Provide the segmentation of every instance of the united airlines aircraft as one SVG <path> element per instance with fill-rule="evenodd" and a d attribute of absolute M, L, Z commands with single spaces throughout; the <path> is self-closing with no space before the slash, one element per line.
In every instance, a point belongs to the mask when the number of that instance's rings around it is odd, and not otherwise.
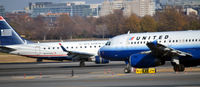
<path fill-rule="evenodd" d="M 184 71 L 185 67 L 190 67 L 200 65 L 200 30 L 190 30 L 188 31 L 178 31 L 158 32 L 137 33 L 125 34 L 116 36 L 109 40 L 106 44 L 106 45 L 101 48 L 100 49 L 98 54 L 103 58 L 110 60 L 117 61 L 124 61 L 127 65 L 124 70 L 125 73 L 130 73 L 131 71 L 131 67 L 142 68 L 156 67 L 157 66 L 164 65 L 166 61 L 171 61 L 171 63 L 173 67 L 175 72 L 180 72 Z"/>
<path fill-rule="evenodd" d="M 84 66 L 85 65 L 85 61 L 92 61 L 98 64 L 107 63 L 110 61 L 103 59 L 96 55 L 100 47 L 104 46 L 107 41 L 106 40 L 94 41 L 84 41 L 66 42 L 57 42 L 39 43 L 33 43 L 20 37 L 15 31 L 5 20 L 1 15 L 0 18 L 0 52 L 4 52 L 17 55 L 25 56 L 33 58 L 37 58 L 37 62 L 42 61 L 42 59 L 57 60 L 67 60 L 80 61 L 80 66 Z"/>

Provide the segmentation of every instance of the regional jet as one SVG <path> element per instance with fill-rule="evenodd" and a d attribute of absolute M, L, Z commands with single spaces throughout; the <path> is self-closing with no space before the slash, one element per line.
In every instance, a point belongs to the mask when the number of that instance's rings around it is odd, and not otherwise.
<path fill-rule="evenodd" d="M 0 52 L 4 52 L 6 53 L 24 56 L 33 58 L 37 58 L 37 61 L 40 62 L 44 59 L 53 60 L 58 60 L 60 61 L 65 60 L 80 61 L 80 66 L 85 66 L 85 61 L 91 61 L 96 63 L 99 64 L 109 63 L 109 61 L 101 58 L 98 56 L 97 55 L 98 49 L 103 46 L 104 46 L 107 41 L 106 40 L 92 41 L 83 41 L 65 42 L 56 42 L 38 43 L 34 43 L 23 38 L 17 33 L 15 31 L 6 21 L 1 15 L 0 17 Z M 69 51 L 62 51 L 64 50 L 60 47 L 59 43 L 63 45 L 61 46 Z"/>
<path fill-rule="evenodd" d="M 162 65 L 164 65 L 166 61 L 170 61 L 173 67 L 175 72 L 183 72 L 185 69 L 185 67 L 190 67 L 200 65 L 200 30 L 190 30 L 188 31 L 177 31 L 157 32 L 137 33 L 131 33 L 116 36 L 110 39 L 106 44 L 106 45 L 101 48 L 100 49 L 98 53 L 101 57 L 109 60 L 118 61 L 125 61 L 126 65 L 125 69 L 124 67 L 124 72 L 126 73 L 130 73 L 131 71 L 131 67 L 140 68 L 145 68 L 154 67 Z"/>

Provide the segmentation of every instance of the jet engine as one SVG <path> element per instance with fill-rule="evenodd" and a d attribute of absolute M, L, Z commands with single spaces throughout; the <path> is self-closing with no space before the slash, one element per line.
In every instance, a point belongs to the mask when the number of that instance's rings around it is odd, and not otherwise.
<path fill-rule="evenodd" d="M 159 59 L 154 57 L 150 54 L 134 54 L 130 56 L 129 60 L 130 64 L 132 67 L 141 68 L 146 68 L 153 67 L 157 66 L 162 65 L 165 63 L 163 62 Z"/>
<path fill-rule="evenodd" d="M 98 56 L 94 56 L 96 57 L 92 60 L 97 64 L 105 64 L 109 63 L 109 60 L 107 60 Z"/>

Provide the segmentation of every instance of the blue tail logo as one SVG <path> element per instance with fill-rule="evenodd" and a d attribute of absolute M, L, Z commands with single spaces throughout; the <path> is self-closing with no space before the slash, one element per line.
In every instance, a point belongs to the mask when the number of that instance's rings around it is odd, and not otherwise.
<path fill-rule="evenodd" d="M 0 17 L 0 45 L 13 45 L 20 44 L 24 44 L 24 41 L 23 40 L 15 31 L 5 20 L 1 15 Z"/>

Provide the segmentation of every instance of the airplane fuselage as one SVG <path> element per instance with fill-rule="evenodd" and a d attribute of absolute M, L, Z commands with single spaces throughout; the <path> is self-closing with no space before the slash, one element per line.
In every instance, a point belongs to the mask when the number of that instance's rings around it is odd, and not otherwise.
<path fill-rule="evenodd" d="M 70 60 L 73 58 L 69 56 L 68 56 L 66 52 L 63 51 L 59 45 L 59 43 L 62 43 L 65 48 L 70 51 L 75 51 L 97 55 L 97 53 L 100 47 L 102 47 L 106 42 L 106 40 L 103 40 L 99 41 L 82 41 L 66 42 L 55 42 L 43 43 L 39 43 L 23 44 L 15 45 L 11 45 L 5 46 L 10 48 L 17 49 L 14 51 L 9 52 L 12 54 L 13 54 L 25 56 L 35 58 L 49 59 L 62 60 Z"/>
<path fill-rule="evenodd" d="M 152 42 L 156 40 L 157 42 L 166 46 L 172 48 L 185 52 L 192 54 L 192 59 L 200 59 L 200 31 L 198 30 L 194 30 L 196 31 L 180 31 L 162 32 L 158 32 L 140 33 L 126 34 L 117 36 L 113 38 L 103 47 L 99 50 L 99 54 L 102 55 L 100 56 L 106 59 L 118 61 L 128 61 L 130 56 L 133 54 L 136 54 L 145 51 L 149 51 L 150 49 L 146 46 L 147 42 Z"/>

